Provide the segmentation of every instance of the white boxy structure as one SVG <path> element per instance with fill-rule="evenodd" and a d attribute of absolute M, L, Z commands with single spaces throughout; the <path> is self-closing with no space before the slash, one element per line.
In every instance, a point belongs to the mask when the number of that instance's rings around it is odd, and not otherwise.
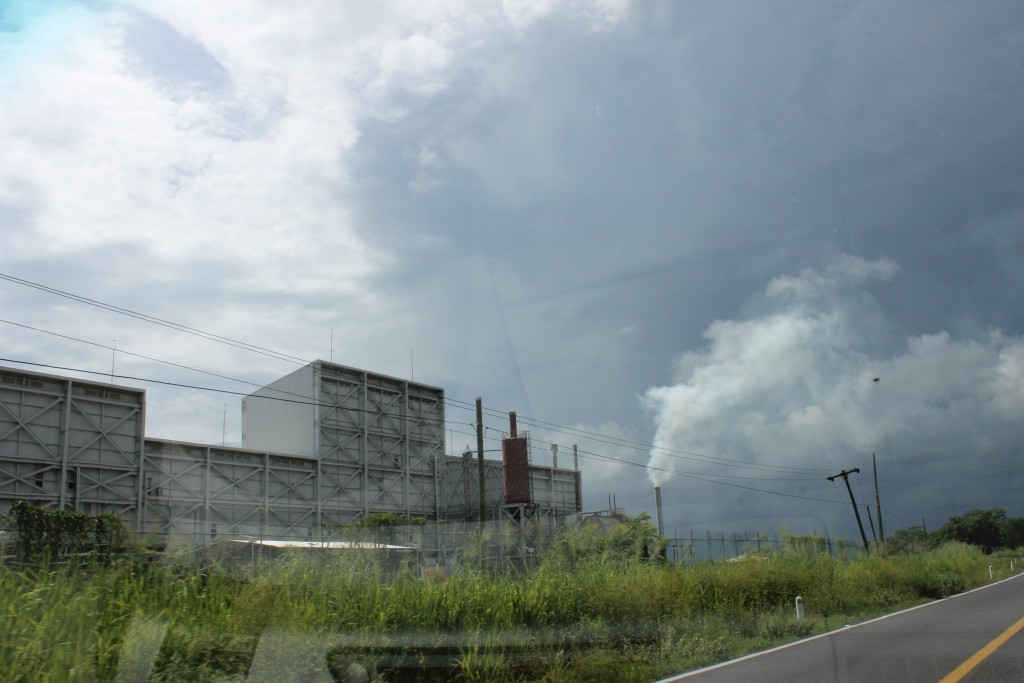
<path fill-rule="evenodd" d="M 477 459 L 444 454 L 444 389 L 317 360 L 243 398 L 243 449 L 145 437 L 145 390 L 0 367 L 0 515 L 8 512 L 13 501 L 24 498 L 45 507 L 118 514 L 130 529 L 158 537 L 169 534 L 191 537 L 197 543 L 245 535 L 262 538 L 323 539 L 337 523 L 355 522 L 368 513 L 388 512 L 431 520 L 472 521 L 479 516 Z M 580 472 L 529 465 L 530 513 L 554 522 L 580 510 Z M 511 509 L 504 504 L 502 461 L 485 460 L 487 517 L 496 520 Z"/>
<path fill-rule="evenodd" d="M 242 399 L 243 445 L 249 449 L 266 449 L 296 454 L 314 459 L 319 467 L 318 505 L 325 523 L 353 521 L 370 511 L 389 511 L 408 516 L 437 517 L 441 504 L 441 472 L 444 458 L 444 389 L 317 360 Z"/>

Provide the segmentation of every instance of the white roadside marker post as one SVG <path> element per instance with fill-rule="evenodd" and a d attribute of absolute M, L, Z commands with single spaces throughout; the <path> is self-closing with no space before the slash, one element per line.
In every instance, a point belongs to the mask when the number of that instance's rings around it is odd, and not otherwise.
<path fill-rule="evenodd" d="M 992 579 L 994 578 L 994 573 L 992 564 L 991 566 L 990 564 L 988 568 L 989 574 L 989 578 Z"/>
<path fill-rule="evenodd" d="M 795 600 L 796 617 L 799 622 L 805 618 L 805 614 L 804 601 L 801 596 L 797 596 Z"/>

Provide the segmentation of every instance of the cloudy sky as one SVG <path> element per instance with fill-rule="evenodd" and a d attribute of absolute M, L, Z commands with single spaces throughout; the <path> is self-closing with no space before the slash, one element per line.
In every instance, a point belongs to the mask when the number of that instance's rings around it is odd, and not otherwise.
<path fill-rule="evenodd" d="M 845 490 L 824 477 L 850 467 L 857 497 L 871 503 L 870 454 L 877 453 L 887 531 L 927 519 L 930 527 L 967 508 L 1000 506 L 1021 517 L 1019 464 L 1024 424 L 1024 11 L 1017 0 L 800 3 L 594 0 L 463 0 L 358 3 L 170 0 L 7 0 L 0 4 L 0 274 L 0 355 L 9 360 L 109 373 L 113 355 L 116 374 L 243 392 L 293 370 L 297 359 L 330 358 L 344 364 L 443 386 L 450 397 L 560 426 L 532 426 L 535 462 L 550 463 L 548 442 L 580 446 L 586 507 L 604 507 L 609 494 L 633 513 L 653 508 L 652 483 L 663 485 L 668 529 L 815 531 L 857 536 Z M 240 399 L 235 395 L 119 380 L 149 390 L 149 435 L 219 444 L 226 403 L 228 443 L 240 443 Z M 32 283 L 277 352 L 255 353 L 55 294 Z M 448 406 L 453 450 L 470 443 L 470 411 Z M 493 416 L 489 438 L 506 426 Z"/>

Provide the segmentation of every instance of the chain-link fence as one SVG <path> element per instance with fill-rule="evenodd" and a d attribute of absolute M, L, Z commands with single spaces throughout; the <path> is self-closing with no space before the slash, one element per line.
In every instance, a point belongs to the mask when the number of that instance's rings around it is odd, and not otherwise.
<path fill-rule="evenodd" d="M 675 563 L 686 564 L 708 561 L 734 561 L 746 556 L 763 554 L 768 551 L 786 548 L 803 549 L 814 552 L 827 553 L 837 557 L 853 559 L 863 553 L 863 548 L 841 539 L 818 536 L 795 536 L 779 532 L 712 532 L 706 529 L 703 535 L 690 530 L 688 534 L 669 538 L 668 558 Z"/>

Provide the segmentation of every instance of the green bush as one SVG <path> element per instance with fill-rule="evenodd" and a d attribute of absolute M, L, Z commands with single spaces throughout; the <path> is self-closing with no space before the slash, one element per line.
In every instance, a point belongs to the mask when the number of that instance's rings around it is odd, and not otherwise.
<path fill-rule="evenodd" d="M 15 552 L 18 560 L 24 563 L 49 564 L 72 556 L 91 555 L 93 559 L 107 560 L 125 551 L 127 531 L 119 517 L 109 514 L 89 515 L 84 513 L 59 509 L 42 508 L 28 501 L 18 500 L 13 503 L 10 513 L 15 525 Z"/>

